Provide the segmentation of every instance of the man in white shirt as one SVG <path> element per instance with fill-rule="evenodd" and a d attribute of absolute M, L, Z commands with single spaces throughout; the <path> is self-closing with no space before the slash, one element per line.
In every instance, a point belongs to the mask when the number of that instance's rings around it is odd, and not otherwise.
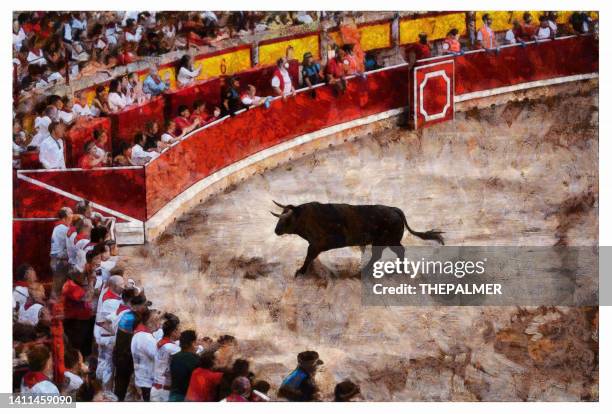
<path fill-rule="evenodd" d="M 290 66 L 285 57 L 277 60 L 277 66 L 275 69 L 273 76 L 271 80 L 271 85 L 275 92 L 277 96 L 281 96 L 285 97 L 289 95 L 295 95 L 295 90 L 290 76 L 288 70 Z"/>
<path fill-rule="evenodd" d="M 112 323 L 117 314 L 117 310 L 122 302 L 121 297 L 124 287 L 124 280 L 122 276 L 114 275 L 109 278 L 107 285 L 108 289 L 102 290 L 101 305 L 99 311 L 96 315 L 96 323 L 94 327 L 94 337 L 98 346 L 98 361 L 96 373 L 96 377 L 100 380 L 105 390 L 112 390 L 113 366 L 112 357 L 115 340 L 115 336 L 112 330 Z"/>
<path fill-rule="evenodd" d="M 51 354 L 48 348 L 43 345 L 38 345 L 29 349 L 27 353 L 27 358 L 29 367 L 29 371 L 23 377 L 20 389 L 20 394 L 31 395 L 60 395 L 58 388 L 49 378 L 52 371 L 52 363 Z"/>
<path fill-rule="evenodd" d="M 150 401 L 150 394 L 153 383 L 155 358 L 157 351 L 157 341 L 151 332 L 156 331 L 155 320 L 151 311 L 147 310 L 141 314 L 141 323 L 135 328 L 131 343 L 131 349 L 134 365 L 134 382 L 136 387 L 140 388 L 144 402 Z"/>
<path fill-rule="evenodd" d="M 156 151 L 145 151 L 143 147 L 144 146 L 145 138 L 142 133 L 138 133 L 135 138 L 134 146 L 132 148 L 131 157 L 131 161 L 133 165 L 143 165 L 155 158 L 159 155 Z"/>
<path fill-rule="evenodd" d="M 543 15 L 539 17 L 540 24 L 536 33 L 536 38 L 537 40 L 541 40 L 550 39 L 552 36 L 552 31 L 550 27 L 549 26 L 549 22 L 548 18 Z"/>
<path fill-rule="evenodd" d="M 64 125 L 58 122 L 52 122 L 49 127 L 50 136 L 45 139 L 40 146 L 39 155 L 40 161 L 45 169 L 66 169 L 64 154 L 64 146 L 63 139 L 65 131 Z"/>
<path fill-rule="evenodd" d="M 52 232 L 51 240 L 50 259 L 50 266 L 53 273 L 53 283 L 52 292 L 58 294 L 65 281 L 68 270 L 68 265 L 67 234 L 72 222 L 73 212 L 69 207 L 62 207 L 58 214 L 58 220 Z"/>
<path fill-rule="evenodd" d="M 179 326 L 179 321 L 176 319 L 167 319 L 162 326 L 163 336 L 157 343 L 157 349 L 154 366 L 154 381 L 151 393 L 151 401 L 156 402 L 165 402 L 169 401 L 171 383 L 170 364 L 170 357 L 181 350 L 178 341 L 180 335 Z"/>

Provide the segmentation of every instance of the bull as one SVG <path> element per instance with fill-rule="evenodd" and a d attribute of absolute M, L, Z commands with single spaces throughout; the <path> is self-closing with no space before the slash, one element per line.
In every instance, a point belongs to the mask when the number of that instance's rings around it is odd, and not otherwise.
<path fill-rule="evenodd" d="M 385 247 L 391 248 L 398 257 L 404 258 L 404 248 L 401 244 L 404 232 L 404 227 L 413 235 L 425 240 L 433 240 L 443 245 L 444 241 L 441 231 L 431 230 L 424 232 L 415 231 L 410 228 L 402 209 L 381 205 L 324 204 L 316 202 L 312 202 L 299 205 L 283 205 L 273 200 L 273 202 L 282 209 L 281 213 L 271 212 L 278 220 L 275 230 L 276 235 L 293 234 L 300 236 L 309 243 L 305 260 L 301 268 L 297 270 L 295 276 L 305 273 L 314 259 L 321 253 L 329 250 L 351 246 L 363 246 L 372 245 L 372 255 L 368 266 L 379 260 Z"/>

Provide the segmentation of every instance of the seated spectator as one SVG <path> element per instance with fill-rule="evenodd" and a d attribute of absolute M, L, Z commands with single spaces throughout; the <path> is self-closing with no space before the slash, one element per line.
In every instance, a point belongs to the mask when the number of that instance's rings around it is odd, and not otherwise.
<path fill-rule="evenodd" d="M 28 49 L 27 60 L 28 65 L 32 65 L 45 66 L 48 64 L 47 60 L 45 59 L 43 50 L 35 44 L 35 45 Z"/>
<path fill-rule="evenodd" d="M 132 149 L 130 145 L 124 141 L 121 141 L 117 149 L 117 154 L 113 160 L 113 165 L 118 166 L 130 166 L 134 165 L 131 161 L 131 153 Z"/>
<path fill-rule="evenodd" d="M 406 61 L 409 63 L 410 67 L 414 66 L 415 62 L 422 59 L 430 58 L 432 54 L 431 50 L 431 46 L 429 45 L 427 33 L 422 32 L 418 34 L 419 41 L 408 46 L 405 50 L 406 57 Z"/>
<path fill-rule="evenodd" d="M 174 118 L 174 122 L 176 127 L 175 135 L 179 136 L 183 136 L 192 131 L 200 125 L 200 120 L 198 119 L 190 120 L 190 113 L 188 108 L 185 104 L 178 107 L 178 117 Z"/>
<path fill-rule="evenodd" d="M 106 157 L 107 159 L 104 164 L 109 164 L 110 154 L 104 149 L 107 147 L 108 139 L 108 133 L 103 129 L 96 129 L 93 133 L 93 139 L 95 144 L 95 148 L 96 156 L 100 158 Z"/>
<path fill-rule="evenodd" d="M 67 243 L 68 233 L 72 225 L 73 213 L 69 207 L 62 207 L 58 213 L 58 220 L 52 232 L 51 238 L 50 261 L 50 266 L 53 274 L 52 295 L 58 295 L 67 275 L 69 267 L 68 262 L 68 248 Z"/>
<path fill-rule="evenodd" d="M 382 66 L 378 64 L 377 59 L 375 53 L 369 51 L 365 53 L 364 62 L 364 67 L 366 72 L 369 71 L 376 70 L 382 68 Z"/>
<path fill-rule="evenodd" d="M 108 158 L 105 152 L 102 157 L 98 157 L 98 153 L 96 149 L 96 145 L 94 141 L 87 141 L 84 146 L 84 154 L 80 158 L 78 162 L 78 167 L 84 169 L 90 169 L 107 165 Z"/>
<path fill-rule="evenodd" d="M 234 379 L 232 383 L 231 390 L 231 394 L 226 397 L 224 401 L 229 402 L 248 402 L 250 398 L 251 392 L 251 384 L 248 378 L 240 376 Z"/>
<path fill-rule="evenodd" d="M 145 94 L 143 90 L 143 85 L 140 81 L 136 72 L 131 72 L 127 77 L 127 95 L 129 98 L 131 103 L 141 104 L 145 102 L 146 98 Z"/>
<path fill-rule="evenodd" d="M 237 111 L 243 108 L 243 106 L 240 97 L 239 89 L 240 85 L 239 81 L 237 77 L 230 77 L 225 88 L 222 93 L 222 115 L 229 115 L 233 116 Z"/>
<path fill-rule="evenodd" d="M 551 39 L 553 36 L 553 32 L 549 26 L 549 21 L 547 17 L 543 15 L 539 17 L 539 20 L 540 24 L 536 32 L 535 37 L 536 40 L 542 40 Z"/>
<path fill-rule="evenodd" d="M 157 96 L 161 94 L 169 88 L 170 84 L 169 80 L 164 81 L 163 82 L 159 76 L 157 68 L 154 66 L 149 69 L 149 74 L 145 79 L 143 85 L 143 92 L 148 95 L 153 96 Z"/>
<path fill-rule="evenodd" d="M 20 389 L 20 393 L 24 395 L 60 395 L 57 387 L 49 378 L 52 373 L 52 363 L 51 354 L 46 346 L 42 345 L 36 345 L 28 350 L 27 355 L 28 366 L 29 370 L 23 377 Z"/>
<path fill-rule="evenodd" d="M 118 79 L 113 79 L 110 83 L 109 87 L 108 96 L 108 106 L 111 112 L 116 112 L 120 111 L 129 105 L 128 99 L 122 91 L 120 87 L 120 83 Z"/>
<path fill-rule="evenodd" d="M 343 93 L 346 88 L 346 82 L 345 78 L 346 74 L 346 65 L 344 64 L 345 56 L 345 52 L 342 48 L 337 48 L 333 58 L 329 60 L 326 69 L 326 75 L 327 83 L 333 87 L 335 93 Z"/>
<path fill-rule="evenodd" d="M 112 111 L 109 104 L 109 92 L 102 86 L 98 86 L 96 89 L 96 94 L 92 102 L 91 112 L 96 116 L 105 116 L 109 115 Z"/>
<path fill-rule="evenodd" d="M 209 114 L 206 109 L 206 104 L 202 101 L 195 101 L 193 107 L 193 112 L 190 117 L 191 121 L 199 120 L 199 125 L 201 126 L 211 122 L 219 118 L 221 113 L 220 107 L 215 107 L 212 114 Z"/>
<path fill-rule="evenodd" d="M 200 75 L 201 69 L 201 65 L 196 69 L 194 69 L 192 60 L 192 56 L 186 54 L 180 59 L 177 72 L 177 82 L 179 87 L 184 87 L 194 83 L 195 79 Z"/>
<path fill-rule="evenodd" d="M 21 303 L 17 309 L 17 322 L 26 325 L 37 326 L 42 321 L 48 324 L 50 321 L 50 316 L 45 307 L 45 303 L 44 290 L 28 288 L 29 294 L 25 302 Z"/>
<path fill-rule="evenodd" d="M 557 21 L 558 13 L 555 11 L 551 11 L 546 13 L 546 17 L 548 21 L 548 24 L 551 31 L 551 37 L 553 38 L 557 35 L 558 29 Z"/>
<path fill-rule="evenodd" d="M 213 370 L 215 363 L 215 357 L 214 352 L 204 352 L 199 359 L 198 366 L 193 372 L 191 376 L 186 396 L 184 401 L 197 402 L 209 402 L 218 401 L 218 387 L 224 374 L 221 372 Z"/>
<path fill-rule="evenodd" d="M 305 351 L 298 354 L 297 358 L 298 362 L 298 367 L 282 381 L 278 394 L 280 397 L 285 398 L 290 401 L 314 401 L 317 397 L 317 387 L 315 382 L 315 378 L 317 367 L 323 363 L 319 358 L 318 352 L 312 351 Z"/>
<path fill-rule="evenodd" d="M 445 54 L 457 54 L 461 52 L 461 45 L 459 41 L 459 29 L 453 28 L 448 32 L 446 37 L 442 45 L 442 48 Z"/>
<path fill-rule="evenodd" d="M 506 31 L 504 39 L 504 43 L 508 45 L 512 44 L 516 44 L 518 42 L 523 42 L 522 36 L 522 30 L 520 22 L 517 20 L 513 20 L 512 24 L 512 28 Z"/>
<path fill-rule="evenodd" d="M 58 117 L 59 121 L 67 125 L 71 124 L 75 121 L 77 117 L 73 112 L 73 101 L 67 96 L 62 99 L 63 104 L 61 109 L 58 112 Z"/>
<path fill-rule="evenodd" d="M 271 80 L 271 85 L 273 89 L 277 96 L 281 96 L 285 98 L 290 95 L 295 95 L 295 89 L 293 85 L 292 80 L 289 74 L 288 70 L 290 66 L 286 58 L 278 58 L 275 70 Z"/>
<path fill-rule="evenodd" d="M 130 160 L 133 165 L 143 165 L 155 158 L 159 155 L 156 151 L 144 151 L 145 137 L 143 133 L 140 132 L 135 135 L 134 144 L 131 150 L 131 160 Z"/>
<path fill-rule="evenodd" d="M 360 394 L 360 388 L 350 380 L 346 380 L 336 384 L 334 391 L 334 402 L 348 402 L 352 400 L 356 396 Z"/>
<path fill-rule="evenodd" d="M 192 373 L 198 366 L 199 362 L 199 358 L 196 353 L 196 341 L 197 337 L 195 331 L 191 330 L 186 330 L 181 333 L 179 340 L 181 350 L 172 356 L 170 362 L 171 387 L 169 399 L 170 402 L 180 402 L 184 401 L 189 387 L 190 380 Z"/>
<path fill-rule="evenodd" d="M 146 151 L 151 150 L 156 151 L 160 151 L 167 146 L 162 143 L 158 123 L 154 121 L 150 121 L 146 123 L 144 133 L 145 137 L 145 141 L 144 150 Z"/>
<path fill-rule="evenodd" d="M 270 97 L 261 97 L 256 95 L 256 89 L 254 85 L 249 84 L 246 89 L 241 96 L 240 100 L 242 104 L 246 107 L 256 107 L 262 105 L 264 105 L 267 109 L 270 105 Z"/>
<path fill-rule="evenodd" d="M 65 128 L 63 124 L 56 122 L 52 122 L 49 127 L 50 135 L 40 144 L 39 157 L 40 161 L 45 169 L 66 169 L 64 154 L 64 144 L 63 137 L 64 139 Z"/>
<path fill-rule="evenodd" d="M 161 140 L 164 144 L 169 145 L 175 142 L 176 142 L 182 138 L 182 135 L 175 135 L 176 129 L 176 125 L 174 121 L 173 120 L 169 120 L 167 121 L 166 122 L 166 127 L 165 131 L 161 136 Z"/>
<path fill-rule="evenodd" d="M 39 148 L 44 140 L 50 136 L 49 128 L 52 122 L 51 118 L 54 114 L 54 106 L 47 106 L 44 110 L 43 114 L 36 117 L 34 121 L 34 126 L 37 132 L 33 137 L 29 145 L 29 147 Z"/>

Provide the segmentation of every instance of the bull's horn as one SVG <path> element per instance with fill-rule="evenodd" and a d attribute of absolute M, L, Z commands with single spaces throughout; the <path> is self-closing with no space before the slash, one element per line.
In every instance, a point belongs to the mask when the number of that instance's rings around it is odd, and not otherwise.
<path fill-rule="evenodd" d="M 285 207 L 286 209 L 286 206 L 279 203 L 273 200 L 272 200 L 274 204 L 275 204 L 280 207 L 284 209 Z"/>
<path fill-rule="evenodd" d="M 272 212 L 271 210 L 270 212 L 271 214 L 276 217 L 280 217 L 281 215 L 282 214 Z"/>

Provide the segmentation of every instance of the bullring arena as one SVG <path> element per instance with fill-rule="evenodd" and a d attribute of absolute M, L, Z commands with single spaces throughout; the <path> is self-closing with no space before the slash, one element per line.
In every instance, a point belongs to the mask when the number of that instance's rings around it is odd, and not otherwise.
<path fill-rule="evenodd" d="M 114 229 L 125 274 L 144 290 L 154 309 L 176 313 L 183 329 L 193 328 L 202 336 L 232 335 L 237 341 L 216 358 L 228 367 L 236 357 L 249 359 L 251 371 L 271 384 L 270 394 L 275 396 L 284 377 L 295 368 L 295 355 L 306 349 L 315 349 L 324 362 L 316 377 L 322 400 L 333 399 L 335 384 L 347 378 L 359 385 L 363 401 L 571 401 L 598 400 L 597 308 L 439 307 L 365 307 L 362 302 L 359 266 L 368 249 L 345 248 L 322 253 L 305 276 L 293 277 L 304 258 L 307 243 L 296 236 L 276 236 L 275 202 L 295 205 L 311 201 L 358 204 L 383 204 L 402 208 L 413 230 L 441 229 L 449 246 L 593 246 L 598 242 L 598 38 L 592 33 L 499 47 L 496 51 L 481 49 L 417 60 L 414 65 L 396 59 L 386 67 L 347 77 L 345 91 L 340 95 L 327 85 L 298 90 L 294 97 L 274 98 L 269 105 L 242 110 L 194 130 L 142 166 L 55 170 L 22 168 L 14 172 L 14 263 L 32 262 L 40 277 L 50 273 L 49 264 L 32 254 L 32 243 L 47 252 L 57 210 L 87 198 L 95 212 L 115 219 Z M 220 77 L 211 76 L 183 89 L 177 89 L 138 106 L 91 122 L 109 128 L 112 144 L 152 119 L 160 119 L 197 99 L 218 99 Z M 397 17 L 359 25 L 362 46 L 393 56 L 419 24 L 419 17 Z M 272 62 L 290 47 L 297 52 L 315 43 L 317 59 L 323 56 L 323 34 L 309 32 L 259 44 L 258 57 Z M 52 326 L 55 373 L 61 376 L 61 316 L 54 315 Z M 243 85 L 273 73 L 263 64 L 235 73 Z M 405 233 L 404 246 L 432 244 Z M 422 17 L 443 22 L 459 18 L 452 13 Z M 92 130 L 84 127 L 70 138 L 80 143 Z M 297 82 L 299 62 L 292 60 L 290 72 Z M 377 37 L 381 30 L 389 39 Z"/>

